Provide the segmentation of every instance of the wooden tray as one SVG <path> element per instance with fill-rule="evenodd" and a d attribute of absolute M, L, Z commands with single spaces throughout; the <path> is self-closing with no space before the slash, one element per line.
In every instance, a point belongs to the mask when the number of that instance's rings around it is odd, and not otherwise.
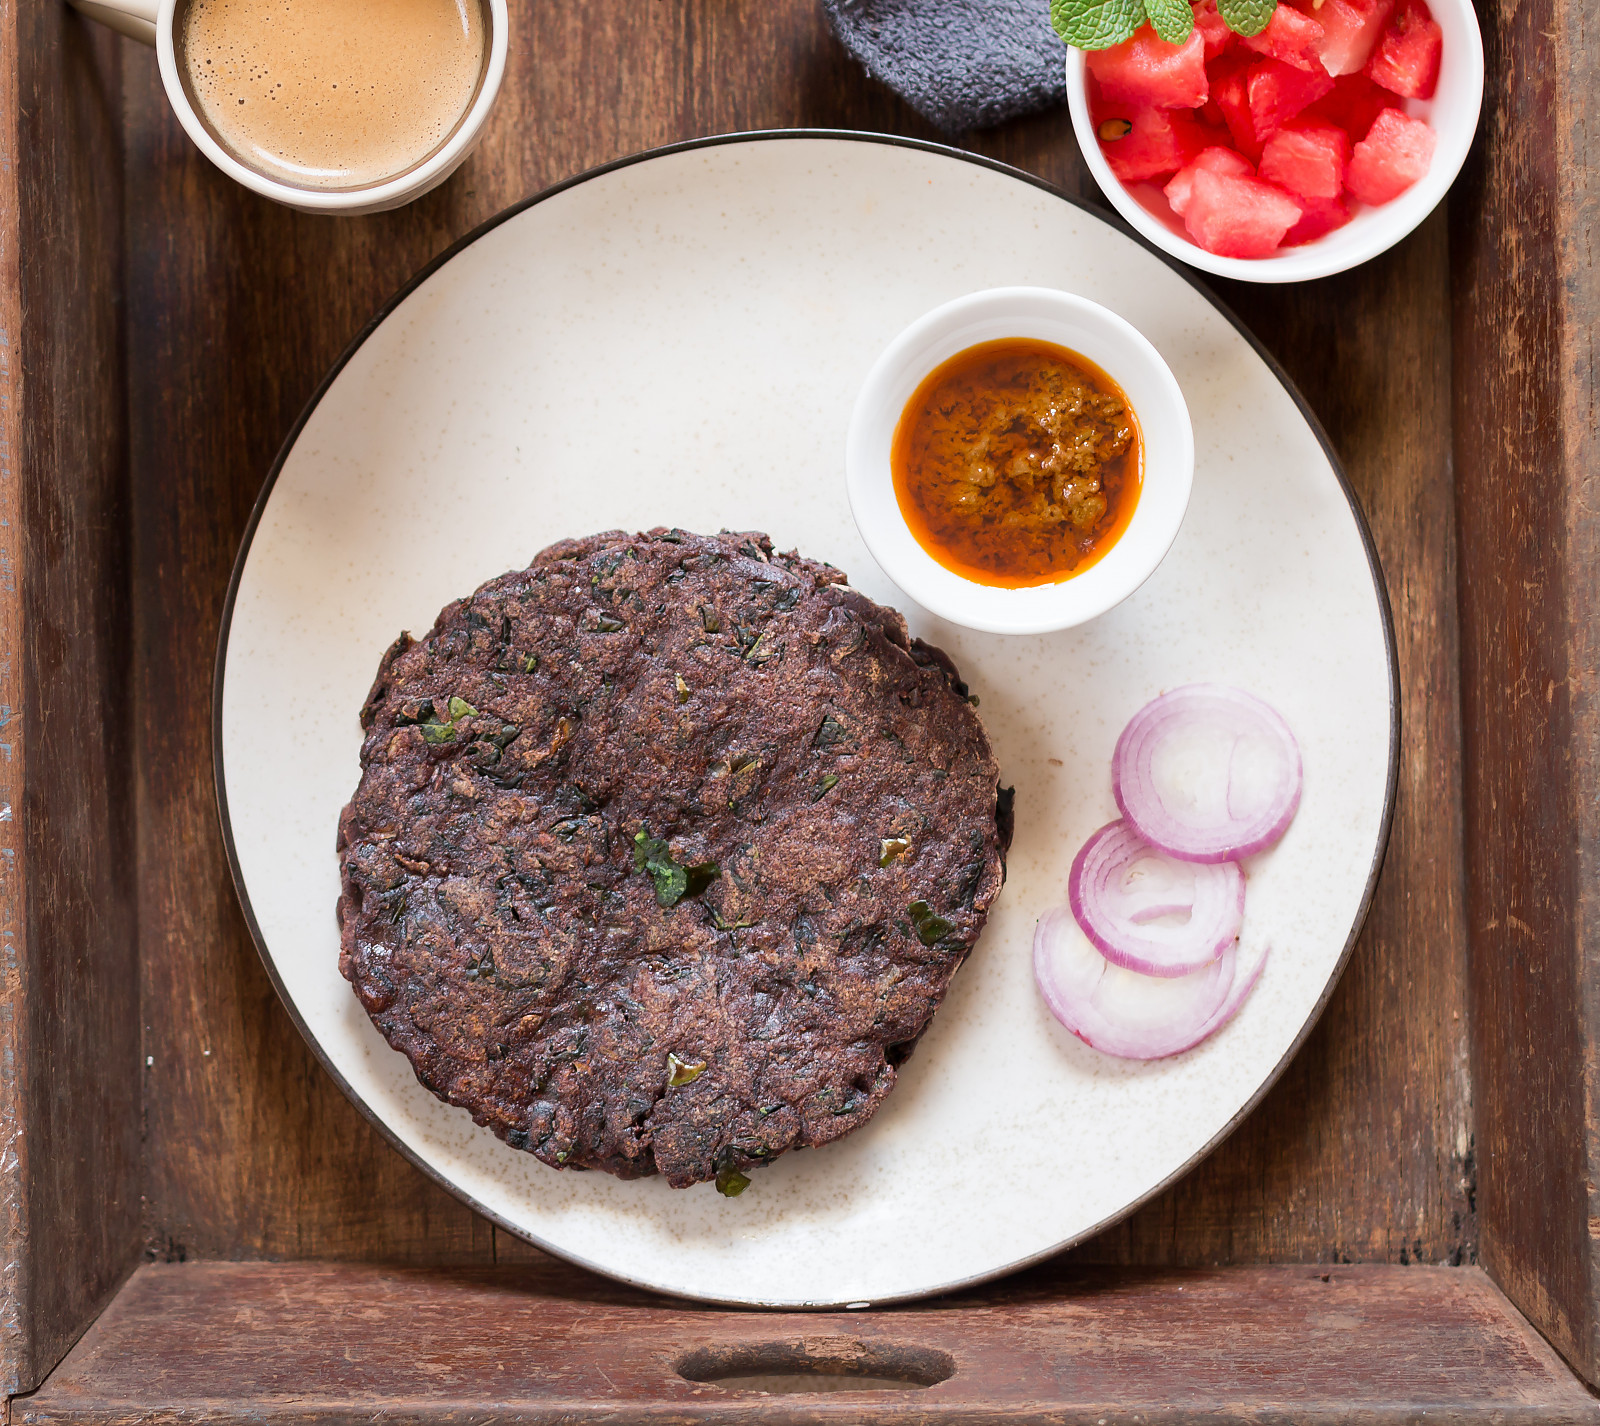
<path fill-rule="evenodd" d="M 1600 1419 L 1578 1376 L 1600 1380 L 1600 1147 L 1592 1127 L 1600 1090 L 1597 651 L 1594 336 L 1600 296 L 1591 247 L 1600 62 L 1579 0 L 1485 6 L 1490 82 L 1481 142 L 1449 205 L 1399 248 L 1359 271 L 1302 288 L 1220 288 L 1299 384 L 1339 448 L 1373 527 L 1396 613 L 1404 722 L 1399 804 L 1387 865 L 1367 929 L 1323 1022 L 1266 1102 L 1210 1160 L 1130 1220 L 1045 1269 L 977 1293 L 895 1312 L 801 1318 L 703 1311 L 628 1294 L 538 1257 L 433 1187 L 379 1139 L 321 1072 L 275 999 L 239 917 L 218 833 L 209 772 L 211 654 L 233 552 L 272 454 L 325 369 L 391 291 L 428 258 L 506 203 L 618 154 L 704 133 L 801 124 L 934 135 L 841 52 L 811 0 L 661 0 L 518 8 L 506 88 L 482 148 L 449 185 L 399 213 L 348 222 L 289 214 L 224 181 L 186 141 L 163 101 L 151 53 L 97 31 L 53 0 L 0 0 L 0 937 L 0 1117 L 7 1157 L 0 1211 L 0 1373 L 15 1419 L 428 1418 L 1113 1419 L 1151 1417 Z M 1063 111 L 966 138 L 972 147 L 1091 197 Z M 927 1389 L 750 1397 L 680 1376 L 798 1372 L 810 1365 L 947 1379 Z"/>

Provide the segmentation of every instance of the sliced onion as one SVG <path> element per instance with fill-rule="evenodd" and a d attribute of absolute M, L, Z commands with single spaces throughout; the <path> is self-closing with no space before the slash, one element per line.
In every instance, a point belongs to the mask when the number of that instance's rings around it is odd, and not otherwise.
<path fill-rule="evenodd" d="M 1052 1014 L 1076 1036 L 1095 1049 L 1119 1057 L 1148 1060 L 1173 1055 L 1193 1047 L 1225 1021 L 1236 972 L 1236 947 L 1231 946 L 1203 969 L 1184 976 L 1157 978 L 1133 972 L 1107 961 L 1083 933 L 1069 908 L 1063 907 L 1050 912 L 1038 922 L 1033 948 L 1036 982 Z"/>
<path fill-rule="evenodd" d="M 1245 885 L 1242 870 L 1233 862 L 1201 865 L 1176 859 L 1153 846 L 1126 821 L 1116 821 L 1094 833 L 1073 860 L 1068 887 L 1071 912 L 1090 941 L 1112 964 L 1153 977 L 1183 977 L 1215 961 L 1236 940 L 1243 920 Z"/>
<path fill-rule="evenodd" d="M 1302 764 L 1297 742 L 1280 714 L 1252 694 L 1220 685 L 1194 684 L 1168 691 L 1137 712 L 1119 737 L 1113 760 L 1113 794 L 1123 815 L 1149 842 L 1178 858 L 1201 863 L 1229 862 L 1271 846 L 1282 836 L 1298 808 L 1302 787 Z"/>
<path fill-rule="evenodd" d="M 1242 937 L 1235 953 L 1236 964 L 1233 982 L 1225 999 L 1200 1037 L 1205 1038 L 1230 1021 L 1253 991 L 1265 968 L 1270 949 L 1265 941 L 1253 946 L 1249 944 L 1250 937 Z"/>
<path fill-rule="evenodd" d="M 1034 950 L 1035 979 L 1054 1017 L 1092 1048 L 1120 1057 L 1149 1060 L 1167 1057 L 1193 1048 L 1230 1021 L 1257 985 L 1269 955 L 1266 943 L 1244 953 L 1249 965 L 1241 966 L 1238 942 L 1204 969 L 1182 977 L 1154 979 L 1109 963 L 1087 939 L 1068 907 L 1049 912 L 1036 927 Z"/>

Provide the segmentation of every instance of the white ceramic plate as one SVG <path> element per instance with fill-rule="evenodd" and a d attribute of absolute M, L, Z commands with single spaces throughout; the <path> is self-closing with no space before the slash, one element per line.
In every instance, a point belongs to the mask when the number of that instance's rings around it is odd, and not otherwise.
<path fill-rule="evenodd" d="M 1271 1083 L 1326 1001 L 1364 914 L 1386 838 L 1397 748 L 1392 636 L 1371 543 L 1314 422 L 1257 347 L 1183 275 L 1109 222 L 1015 172 L 945 149 L 841 135 L 791 133 L 702 142 L 615 165 L 560 188 L 480 229 L 413 284 L 346 355 L 285 445 L 240 554 L 217 663 L 217 782 L 239 893 L 269 970 L 302 1030 L 349 1095 L 420 1166 L 492 1219 L 555 1253 L 627 1281 L 708 1300 L 791 1306 L 883 1303 L 984 1279 L 1055 1251 L 1123 1215 L 1212 1148 Z M 904 610 L 915 632 L 948 649 L 969 681 L 1018 802 L 1009 878 L 987 930 L 882 1111 L 844 1142 L 782 1157 L 739 1198 L 549 1169 L 435 1099 L 374 1030 L 337 968 L 335 826 L 358 777 L 358 711 L 383 650 L 401 629 L 425 630 L 443 605 L 565 535 L 657 525 L 768 530 L 777 544 L 834 562 L 867 594 Z M 1196 482 L 1184 529 L 1156 576 L 1106 617 L 1061 634 L 1013 639 L 962 631 L 922 613 L 885 580 L 858 537 L 846 501 L 842 447 L 856 389 L 885 343 L 920 313 L 967 291 L 1006 285 L 1060 286 L 1118 310 L 1158 347 L 1183 387 L 1196 429 Z M 1285 840 L 1250 866 L 1247 927 L 1275 947 L 1263 980 L 1237 1020 L 1193 1053 L 1151 1065 L 1104 1058 L 1055 1025 L 1032 988 L 1029 945 L 1036 916 L 1063 900 L 1069 859 L 1090 831 L 1114 817 L 1108 759 L 1125 719 L 1161 689 L 1200 678 L 1239 684 L 1277 705 L 1302 741 L 1305 801 Z"/>

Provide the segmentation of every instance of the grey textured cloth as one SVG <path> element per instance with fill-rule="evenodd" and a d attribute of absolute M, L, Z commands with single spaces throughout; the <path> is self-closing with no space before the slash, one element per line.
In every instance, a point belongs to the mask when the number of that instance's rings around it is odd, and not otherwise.
<path fill-rule="evenodd" d="M 1066 47 L 1050 26 L 1047 0 L 822 0 L 835 32 L 873 77 L 885 83 L 943 131 L 956 134 L 1064 103 Z"/>

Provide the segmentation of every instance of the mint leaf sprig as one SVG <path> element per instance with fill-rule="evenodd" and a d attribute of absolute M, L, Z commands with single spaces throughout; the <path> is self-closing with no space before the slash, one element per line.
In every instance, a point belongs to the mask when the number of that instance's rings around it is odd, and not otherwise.
<path fill-rule="evenodd" d="M 1188 0 L 1050 0 L 1050 16 L 1053 28 L 1066 43 L 1085 50 L 1107 49 L 1126 41 L 1147 21 L 1162 40 L 1175 44 L 1183 44 L 1193 30 L 1193 13 Z M 1228 27 L 1246 38 L 1261 33 L 1270 21 L 1278 0 L 1218 0 L 1218 10 Z"/>
<path fill-rule="evenodd" d="M 1181 43 L 1187 40 L 1193 28 L 1193 12 L 1188 0 L 1145 0 L 1145 9 L 1153 29 L 1160 38 L 1170 43 Z"/>
<path fill-rule="evenodd" d="M 1264 31 L 1277 7 L 1277 0 L 1218 0 L 1219 12 L 1230 29 L 1244 37 L 1253 37 Z"/>
<path fill-rule="evenodd" d="M 1053 28 L 1067 44 L 1086 50 L 1109 48 L 1128 39 L 1145 20 L 1144 0 L 1050 0 L 1050 15 Z"/>

